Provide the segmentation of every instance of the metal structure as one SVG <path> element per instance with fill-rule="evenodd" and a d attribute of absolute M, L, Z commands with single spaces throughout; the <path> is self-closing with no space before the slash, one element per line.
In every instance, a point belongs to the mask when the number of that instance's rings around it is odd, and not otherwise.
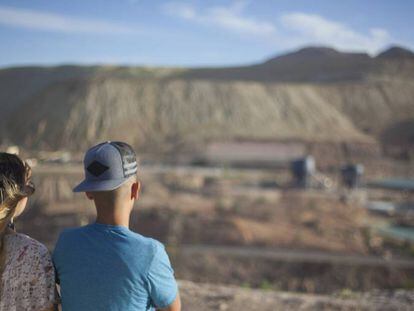
<path fill-rule="evenodd" d="M 341 169 L 342 178 L 343 184 L 347 187 L 351 189 L 353 189 L 357 188 L 361 186 L 361 183 L 364 172 L 364 166 L 361 164 L 348 164 Z"/>
<path fill-rule="evenodd" d="M 291 163 L 291 170 L 294 180 L 295 186 L 302 188 L 310 188 L 312 176 L 315 174 L 316 168 L 315 161 L 312 156 L 309 155 L 304 158 L 298 159 Z"/>

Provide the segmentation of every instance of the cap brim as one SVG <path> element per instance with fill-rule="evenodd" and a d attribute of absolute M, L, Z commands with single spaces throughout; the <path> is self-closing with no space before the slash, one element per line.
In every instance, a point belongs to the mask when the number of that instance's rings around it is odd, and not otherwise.
<path fill-rule="evenodd" d="M 83 181 L 74 188 L 73 187 L 73 192 L 83 192 L 104 191 L 110 191 L 115 189 L 119 187 L 128 180 L 128 178 L 125 178 L 121 179 L 114 180 L 94 181 L 89 181 L 85 180 Z"/>

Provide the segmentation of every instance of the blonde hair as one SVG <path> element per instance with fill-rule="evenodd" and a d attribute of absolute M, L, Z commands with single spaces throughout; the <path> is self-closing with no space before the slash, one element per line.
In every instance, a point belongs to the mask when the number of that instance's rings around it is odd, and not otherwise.
<path fill-rule="evenodd" d="M 34 186 L 30 183 L 31 169 L 29 165 L 20 159 L 17 155 L 1 152 L 0 153 L 0 277 L 4 267 L 5 252 L 4 241 L 8 225 L 14 216 L 16 207 L 20 200 L 32 194 L 34 190 Z"/>

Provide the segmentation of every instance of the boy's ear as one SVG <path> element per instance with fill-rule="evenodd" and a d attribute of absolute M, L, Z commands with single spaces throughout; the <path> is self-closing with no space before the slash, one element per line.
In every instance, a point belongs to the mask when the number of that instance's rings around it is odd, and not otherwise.
<path fill-rule="evenodd" d="M 88 192 L 85 192 L 86 197 L 90 200 L 93 200 L 93 196 L 92 193 Z"/>
<path fill-rule="evenodd" d="M 141 185 L 140 181 L 136 181 L 138 182 L 133 183 L 131 187 L 131 199 L 133 199 L 137 200 L 139 198 L 140 188 L 141 190 Z"/>

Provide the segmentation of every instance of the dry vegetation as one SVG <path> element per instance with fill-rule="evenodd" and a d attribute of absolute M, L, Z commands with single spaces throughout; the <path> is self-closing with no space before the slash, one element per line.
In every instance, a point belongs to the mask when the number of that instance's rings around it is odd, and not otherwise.
<path fill-rule="evenodd" d="M 349 206 L 332 199 L 297 193 L 280 194 L 269 199 L 263 196 L 250 199 L 249 194 L 234 197 L 227 195 L 218 196 L 212 200 L 198 196 L 185 194 L 174 195 L 166 202 L 169 207 L 151 208 L 149 212 L 151 218 L 159 217 L 161 222 L 165 217 L 168 222 L 174 217 L 181 227 L 174 232 L 168 233 L 169 238 L 173 234 L 179 235 L 174 238 L 182 243 L 203 244 L 258 246 L 317 249 L 321 250 L 363 254 L 369 252 L 364 235 L 364 222 L 366 215 L 364 210 L 357 207 Z M 143 226 L 146 220 L 145 210 L 139 215 Z M 165 239 L 168 237 L 159 237 Z"/>

